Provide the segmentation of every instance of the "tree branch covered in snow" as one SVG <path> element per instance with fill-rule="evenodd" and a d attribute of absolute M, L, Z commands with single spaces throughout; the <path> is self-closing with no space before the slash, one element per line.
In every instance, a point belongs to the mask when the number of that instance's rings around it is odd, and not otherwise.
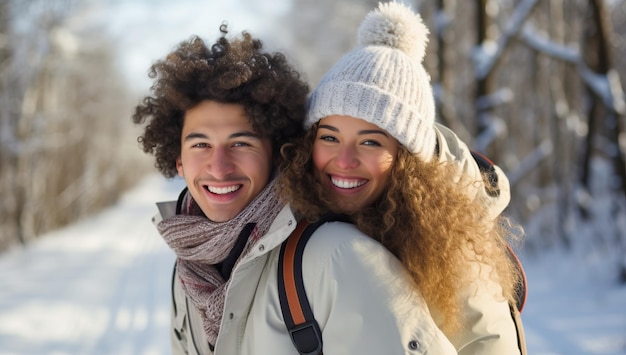
<path fill-rule="evenodd" d="M 511 185 L 516 185 L 522 178 L 535 169 L 538 164 L 543 160 L 551 154 L 553 150 L 553 143 L 548 140 L 544 140 L 529 154 L 523 158 L 517 166 L 516 169 L 509 173 L 508 175 Z"/>
<path fill-rule="evenodd" d="M 515 11 L 507 22 L 508 26 L 507 25 L 502 34 L 498 39 L 496 43 L 489 42 L 483 43 L 477 48 L 474 54 L 474 58 L 476 65 L 475 71 L 477 79 L 484 79 L 493 69 L 498 61 L 502 60 L 502 54 L 504 50 L 510 43 L 520 30 L 532 12 L 533 8 L 537 5 L 538 0 L 524 0 L 515 7 Z"/>
<path fill-rule="evenodd" d="M 605 106 L 617 113 L 624 114 L 626 105 L 624 98 L 624 94 L 618 73 L 614 70 L 610 70 L 606 75 L 598 74 L 592 71 L 585 63 L 576 45 L 566 46 L 556 43 L 541 35 L 527 26 L 522 32 L 522 38 L 529 47 L 543 54 L 556 59 L 562 60 L 575 66 L 584 83 L 600 98 Z"/>

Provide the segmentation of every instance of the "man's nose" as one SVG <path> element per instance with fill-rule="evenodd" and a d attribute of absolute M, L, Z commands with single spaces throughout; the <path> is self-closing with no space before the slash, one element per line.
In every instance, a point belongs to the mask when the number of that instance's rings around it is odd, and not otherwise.
<path fill-rule="evenodd" d="M 234 163 L 232 155 L 228 148 L 224 147 L 214 147 L 209 159 L 207 166 L 207 172 L 217 179 L 221 179 L 226 177 L 234 172 Z"/>

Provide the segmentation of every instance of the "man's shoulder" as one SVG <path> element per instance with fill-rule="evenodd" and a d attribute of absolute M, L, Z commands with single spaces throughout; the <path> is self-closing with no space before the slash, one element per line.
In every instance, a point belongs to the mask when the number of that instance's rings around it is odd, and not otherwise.
<path fill-rule="evenodd" d="M 265 244 L 268 244 L 272 247 L 279 245 L 288 238 L 288 237 L 295 228 L 297 224 L 297 220 L 290 207 L 286 204 L 281 210 L 272 222 L 268 230 L 262 238 Z"/>

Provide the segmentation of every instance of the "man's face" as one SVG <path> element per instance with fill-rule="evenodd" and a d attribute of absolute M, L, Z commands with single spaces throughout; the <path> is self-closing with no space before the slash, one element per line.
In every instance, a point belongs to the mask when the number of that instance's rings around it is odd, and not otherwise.
<path fill-rule="evenodd" d="M 272 172 L 272 147 L 269 139 L 260 137 L 254 130 L 241 104 L 225 104 L 207 100 L 186 111 L 181 137 L 181 156 L 176 162 L 178 174 L 185 179 L 189 192 L 207 217 L 212 221 L 221 222 L 232 219 L 250 203 L 268 183 Z"/>

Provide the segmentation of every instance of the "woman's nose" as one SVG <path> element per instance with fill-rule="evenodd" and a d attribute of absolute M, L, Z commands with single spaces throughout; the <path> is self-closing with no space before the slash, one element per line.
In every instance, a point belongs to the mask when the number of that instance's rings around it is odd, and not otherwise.
<path fill-rule="evenodd" d="M 348 146 L 344 146 L 340 148 L 340 149 L 336 158 L 336 163 L 340 168 L 345 169 L 352 169 L 358 167 L 359 163 L 356 150 L 352 147 Z"/>

